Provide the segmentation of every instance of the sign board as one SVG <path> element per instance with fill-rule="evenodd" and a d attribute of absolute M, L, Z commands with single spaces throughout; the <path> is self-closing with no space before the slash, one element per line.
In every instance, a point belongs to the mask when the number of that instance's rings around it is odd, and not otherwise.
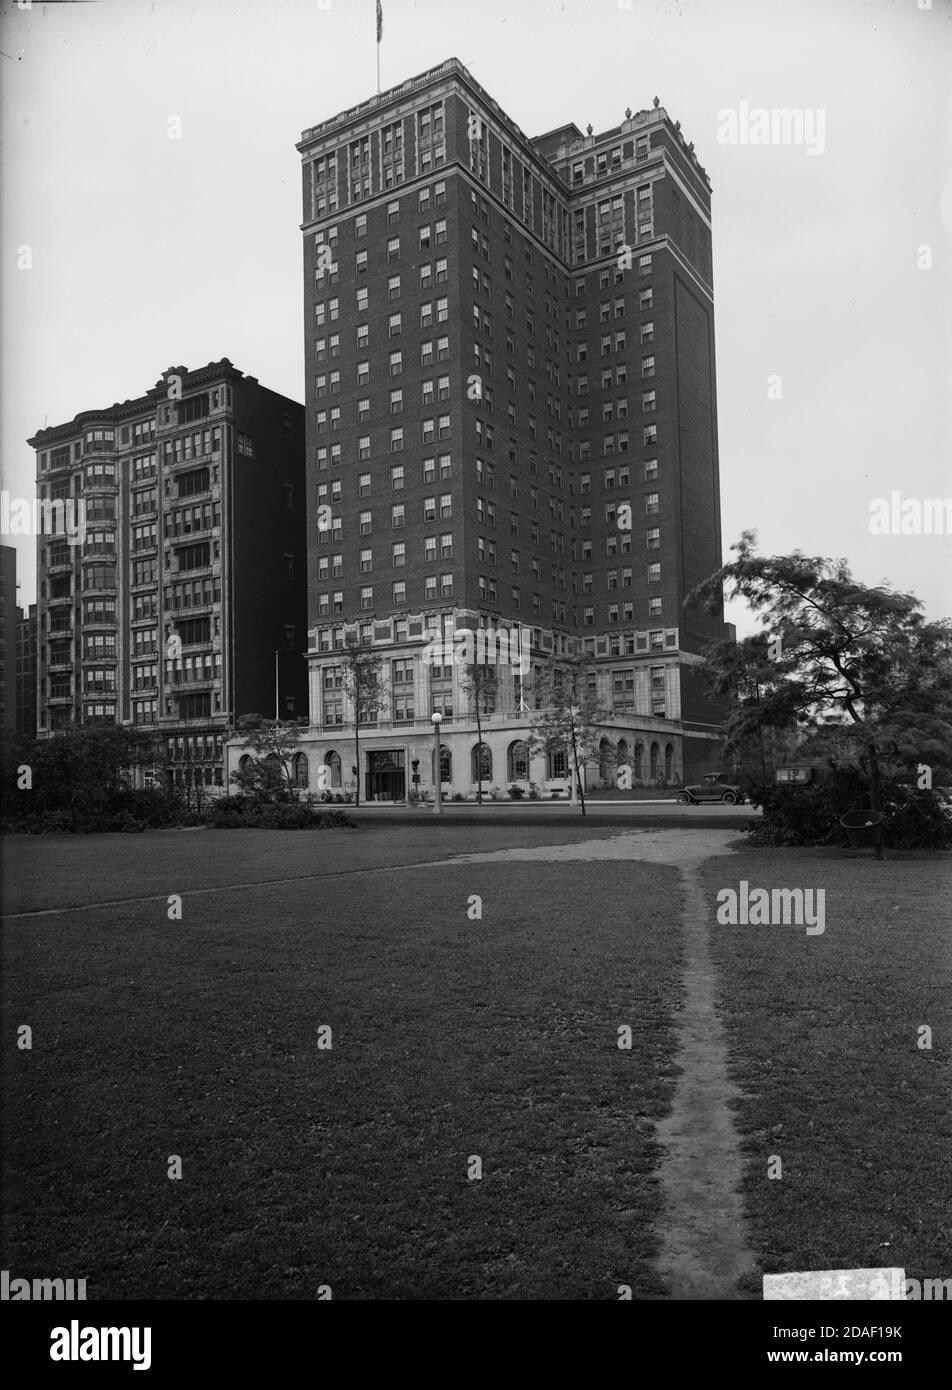
<path fill-rule="evenodd" d="M 779 784 L 806 784 L 812 780 L 812 768 L 808 766 L 789 766 L 775 769 L 775 782 Z"/>

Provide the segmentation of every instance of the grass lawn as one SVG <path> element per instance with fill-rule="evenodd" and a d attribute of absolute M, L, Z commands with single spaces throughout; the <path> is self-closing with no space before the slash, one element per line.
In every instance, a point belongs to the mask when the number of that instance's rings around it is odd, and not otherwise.
<path fill-rule="evenodd" d="M 747 1092 L 738 1109 L 746 1157 L 745 1202 L 763 1272 L 897 1265 L 917 1279 L 952 1277 L 952 1107 L 950 1103 L 950 1029 L 952 1025 L 952 950 L 949 912 L 950 856 L 907 855 L 876 865 L 868 854 L 813 850 L 747 850 L 731 858 L 707 861 L 704 880 L 713 905 L 717 891 L 745 880 L 753 887 L 824 887 L 826 931 L 811 937 L 795 926 L 713 926 L 713 951 L 720 978 L 720 1005 L 730 1036 L 734 1078 Z M 782 1158 L 782 1179 L 767 1179 L 768 1156 Z M 919 1025 L 932 1027 L 932 1050 L 917 1047 Z"/>
<path fill-rule="evenodd" d="M 159 895 L 80 913 L 8 920 L 3 931 L 3 1026 L 9 1039 L 20 1022 L 33 1027 L 33 1051 L 3 1050 L 4 1264 L 14 1276 L 86 1277 L 89 1298 L 312 1298 L 327 1283 L 336 1298 L 613 1298 L 623 1282 L 639 1297 L 665 1296 L 652 1266 L 660 1211 L 652 1121 L 667 1112 L 673 1083 L 671 1017 L 679 1002 L 678 875 L 664 866 L 623 862 L 466 864 L 402 871 L 391 866 L 474 850 L 472 830 L 445 826 L 421 834 L 404 827 L 331 832 L 189 831 L 7 842 L 5 911 Z M 500 825 L 480 830 L 478 849 L 597 837 L 594 826 L 534 829 Z M 165 894 L 183 894 L 183 921 L 167 920 Z M 635 1033 L 631 1052 L 617 1049 L 617 1028 L 628 1022 Z M 482 895 L 483 920 L 468 920 L 467 900 Z M 318 1026 L 332 1026 L 333 1048 L 318 1049 Z M 182 1180 L 166 1177 L 171 1153 L 182 1158 Z M 482 1180 L 466 1177 L 472 1155 L 482 1160 Z M 242 881 L 241 891 L 195 892 Z"/>

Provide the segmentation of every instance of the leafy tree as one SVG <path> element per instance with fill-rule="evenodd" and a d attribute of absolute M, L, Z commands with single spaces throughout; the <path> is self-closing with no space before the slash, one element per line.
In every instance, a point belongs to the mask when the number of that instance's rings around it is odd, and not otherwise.
<path fill-rule="evenodd" d="M 347 647 L 343 670 L 343 688 L 353 710 L 355 738 L 355 762 L 358 770 L 355 794 L 355 805 L 360 805 L 360 773 L 359 730 L 361 723 L 372 722 L 376 720 L 381 710 L 386 707 L 388 699 L 383 676 L 383 663 L 379 654 L 353 644 Z"/>
<path fill-rule="evenodd" d="M 565 751 L 571 770 L 570 793 L 573 799 L 577 787 L 582 815 L 587 815 L 581 770 L 588 764 L 599 761 L 600 727 L 608 716 L 588 687 L 586 665 L 581 659 L 566 658 L 548 672 L 542 683 L 542 706 L 534 718 L 530 742 L 532 748 L 548 754 Z"/>
<path fill-rule="evenodd" d="M 294 799 L 293 757 L 298 747 L 300 734 L 298 725 L 254 713 L 239 718 L 235 731 L 257 755 L 251 766 L 233 773 L 231 779 L 242 791 L 253 795 L 260 800 Z"/>
<path fill-rule="evenodd" d="M 131 798 L 130 772 L 139 763 L 149 759 L 150 740 L 141 732 L 112 724 L 73 726 L 28 744 L 9 745 L 4 754 L 4 799 L 17 816 L 39 820 L 52 816 L 59 820 L 63 828 L 75 831 L 107 824 Z M 16 767 L 7 760 L 13 755 L 30 767 L 31 790 L 18 791 L 11 798 L 9 789 L 16 786 Z"/>
<path fill-rule="evenodd" d="M 483 744 L 482 717 L 495 711 L 499 685 L 498 671 L 496 667 L 487 663 L 472 662 L 464 665 L 460 688 L 467 697 L 474 711 L 478 734 L 477 773 L 478 790 L 477 797 L 478 803 L 482 804 L 483 794 L 482 759 L 481 752 Z"/>
<path fill-rule="evenodd" d="M 696 589 L 688 599 L 719 611 L 723 585 L 731 598 L 742 597 L 760 618 L 764 631 L 737 642 L 719 639 L 706 652 L 706 672 L 713 691 L 731 698 L 726 724 L 728 753 L 746 746 L 764 730 L 799 731 L 803 750 L 854 750 L 867 777 L 871 810 L 882 812 L 882 774 L 884 762 L 948 767 L 952 742 L 952 629 L 947 621 L 926 622 L 919 599 L 886 586 L 868 587 L 854 580 L 845 560 L 793 555 L 767 557 L 756 554 L 756 534 L 747 530 L 732 548 L 736 556 Z"/>

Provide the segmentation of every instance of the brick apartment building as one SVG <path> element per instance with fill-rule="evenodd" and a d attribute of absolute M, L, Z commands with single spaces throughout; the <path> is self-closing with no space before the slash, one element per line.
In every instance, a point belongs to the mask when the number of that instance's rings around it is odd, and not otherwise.
<path fill-rule="evenodd" d="M 240 715 L 256 712 L 299 718 L 306 711 L 306 549 L 303 411 L 301 405 L 264 387 L 223 359 L 196 370 L 173 366 L 142 396 L 40 431 L 28 442 L 37 452 L 37 497 L 53 501 L 70 499 L 85 506 L 85 540 L 71 545 L 64 535 L 41 535 L 37 541 L 37 727 L 41 737 L 79 723 L 114 722 L 154 734 L 154 765 L 143 774 L 146 782 L 165 770 L 179 786 L 216 788 L 223 784 L 223 745 Z"/>
<path fill-rule="evenodd" d="M 433 781 L 432 710 L 443 713 L 441 774 L 446 792 L 472 790 L 479 756 L 489 784 L 566 785 L 564 757 L 528 757 L 526 743 L 545 668 L 575 654 L 586 656 L 589 686 L 606 712 L 602 764 L 588 772 L 589 783 L 615 782 L 620 758 L 641 782 L 696 774 L 717 765 L 718 711 L 705 696 L 695 670 L 703 646 L 724 629 L 719 619 L 683 608 L 684 597 L 721 562 L 709 182 L 691 147 L 657 101 L 598 136 L 570 124 L 530 141 L 455 58 L 302 133 L 307 441 L 310 722 L 298 779 L 313 788 L 323 767 L 334 785 L 353 785 L 353 714 L 343 693 L 342 651 L 352 642 L 380 652 L 390 685 L 389 707 L 361 733 L 361 794 L 401 798 L 417 758 L 424 788 Z M 420 659 L 426 641 L 485 626 L 531 629 L 531 677 L 504 668 L 481 754 L 458 667 Z"/>
<path fill-rule="evenodd" d="M 15 666 L 16 688 L 16 730 L 18 734 L 28 738 L 35 738 L 37 730 L 37 684 L 36 673 L 37 651 L 37 610 L 35 604 L 30 604 L 28 610 L 19 609 L 16 628 L 16 659 Z"/>

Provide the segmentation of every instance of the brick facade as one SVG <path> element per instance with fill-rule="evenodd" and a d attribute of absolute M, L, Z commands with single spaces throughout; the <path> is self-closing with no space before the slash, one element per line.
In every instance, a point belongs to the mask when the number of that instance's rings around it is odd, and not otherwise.
<path fill-rule="evenodd" d="M 687 592 L 721 563 L 709 183 L 691 148 L 658 103 L 599 136 L 570 125 L 531 141 L 454 59 L 305 132 L 299 145 L 303 169 L 310 688 L 309 762 L 337 755 L 353 716 L 324 674 L 349 641 L 370 647 L 407 680 L 392 684 L 389 713 L 367 732 L 364 757 L 426 738 L 432 708 L 453 711 L 443 726 L 466 790 L 475 725 L 457 682 L 424 666 L 420 655 L 428 637 L 466 627 L 525 625 L 532 633 L 531 678 L 520 685 L 502 668 L 493 763 L 507 762 L 509 744 L 524 734 L 526 694 L 549 664 L 577 652 L 588 657 L 607 716 L 605 737 L 651 771 L 651 748 L 674 776 L 716 766 L 717 712 L 694 678 L 697 655 L 721 629 L 718 620 L 682 608 Z"/>
<path fill-rule="evenodd" d="M 41 736 L 76 723 L 112 721 L 156 735 L 153 775 L 167 769 L 179 785 L 221 787 L 224 780 L 223 744 L 240 715 L 259 712 L 298 718 L 306 709 L 306 550 L 303 412 L 301 405 L 271 391 L 224 359 L 199 370 L 173 366 L 143 396 L 38 432 L 29 444 L 37 450 L 37 497 L 84 503 L 86 536 L 82 544 L 71 545 L 61 536 L 40 536 L 37 545 L 37 721 Z"/>

